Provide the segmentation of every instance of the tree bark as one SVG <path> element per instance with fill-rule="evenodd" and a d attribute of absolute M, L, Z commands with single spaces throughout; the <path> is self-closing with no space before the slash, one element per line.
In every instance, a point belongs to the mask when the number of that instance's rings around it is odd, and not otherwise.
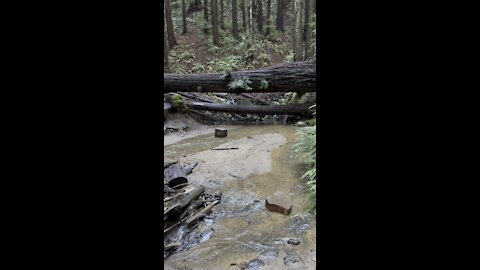
<path fill-rule="evenodd" d="M 219 39 L 218 20 L 218 16 L 217 1 L 215 0 L 211 0 L 211 9 L 212 29 L 212 40 L 214 45 L 219 46 Z"/>
<path fill-rule="evenodd" d="M 167 45 L 167 37 L 166 26 L 165 19 L 163 20 L 164 28 L 164 72 L 167 71 L 168 73 L 169 69 L 169 60 L 168 62 L 169 54 L 169 49 Z"/>
<path fill-rule="evenodd" d="M 267 3 L 266 20 L 266 36 L 269 36 L 270 32 L 271 24 L 271 0 L 268 0 Z"/>
<path fill-rule="evenodd" d="M 208 0 L 204 0 L 204 5 L 203 3 L 204 7 L 204 17 L 205 21 L 209 22 L 208 21 Z"/>
<path fill-rule="evenodd" d="M 167 180 L 167 184 L 169 187 L 173 187 L 188 182 L 185 171 L 182 166 L 181 166 L 177 164 L 173 164 L 164 170 L 165 178 Z"/>
<path fill-rule="evenodd" d="M 186 105 L 189 109 L 198 110 L 203 110 L 225 112 L 239 113 L 258 114 L 295 114 L 306 115 L 309 113 L 308 109 L 309 105 L 248 105 L 226 104 L 221 104 L 201 103 L 195 102 L 191 104 L 187 103 Z"/>
<path fill-rule="evenodd" d="M 294 62 L 257 70 L 232 72 L 229 76 L 224 76 L 229 74 L 213 73 L 191 74 L 164 74 L 164 88 L 166 92 L 228 92 L 232 93 L 251 92 L 316 92 L 316 63 L 312 62 Z M 240 89 L 229 89 L 228 84 L 240 76 L 248 76 L 252 82 L 249 86 L 252 90 Z M 265 89 L 260 89 L 262 80 L 266 80 L 269 86 Z"/>
<path fill-rule="evenodd" d="M 284 12 L 283 5 L 283 0 L 278 0 L 277 3 L 277 30 L 283 32 L 284 30 L 284 22 L 283 17 Z"/>
<path fill-rule="evenodd" d="M 305 20 L 304 31 L 305 47 L 304 52 L 305 50 L 305 55 L 304 59 L 305 61 L 311 58 L 311 48 L 310 50 L 311 41 L 312 29 L 310 25 L 312 17 L 311 15 L 313 7 L 313 4 L 314 0 L 306 0 L 305 7 Z"/>
<path fill-rule="evenodd" d="M 233 37 L 238 40 L 240 39 L 238 32 L 238 19 L 237 6 L 237 2 L 236 0 L 232 0 L 232 29 Z"/>
<path fill-rule="evenodd" d="M 186 34 L 187 33 L 187 29 L 186 12 L 186 7 L 185 0 L 182 0 L 182 9 L 183 25 L 183 30 L 182 34 Z"/>
<path fill-rule="evenodd" d="M 257 17 L 258 30 L 260 34 L 263 34 L 263 6 L 262 1 L 264 0 L 259 0 L 257 3 L 257 10 L 256 19 Z"/>
<path fill-rule="evenodd" d="M 173 26 L 172 15 L 171 0 L 166 0 L 165 3 L 165 12 L 166 18 L 167 30 L 168 38 L 169 48 L 173 48 L 173 47 L 177 46 L 177 42 L 174 35 L 174 30 Z"/>
<path fill-rule="evenodd" d="M 241 6 L 242 14 L 242 21 L 243 31 L 247 32 L 246 27 L 247 29 L 246 22 L 246 6 L 245 1 L 247 0 L 242 0 Z"/>
<path fill-rule="evenodd" d="M 226 29 L 224 21 L 224 0 L 220 0 L 220 26 L 222 30 L 225 30 Z"/>

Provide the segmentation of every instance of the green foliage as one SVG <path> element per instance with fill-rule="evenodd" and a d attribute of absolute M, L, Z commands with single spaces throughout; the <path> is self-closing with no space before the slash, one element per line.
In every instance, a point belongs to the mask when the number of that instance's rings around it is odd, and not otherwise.
<path fill-rule="evenodd" d="M 316 126 L 301 128 L 297 133 L 297 137 L 298 143 L 293 146 L 293 149 L 299 154 L 306 166 L 306 171 L 302 177 L 302 178 L 307 180 L 308 189 L 308 193 L 309 197 L 314 197 L 316 193 Z"/>
<path fill-rule="evenodd" d="M 228 55 L 228 56 L 220 58 L 215 58 L 209 61 L 208 61 L 207 65 L 209 73 L 210 72 L 228 72 L 235 71 L 242 67 L 244 63 L 243 62 L 240 56 L 232 55 Z"/>
<path fill-rule="evenodd" d="M 190 72 L 193 73 L 200 73 L 204 71 L 205 70 L 205 66 L 199 63 L 195 63 L 191 69 Z"/>
<path fill-rule="evenodd" d="M 170 93 L 166 94 L 167 101 L 175 108 L 182 109 L 184 108 L 184 104 L 183 97 L 180 95 L 176 93 Z"/>
<path fill-rule="evenodd" d="M 228 84 L 229 89 L 239 89 L 252 90 L 252 88 L 248 86 L 253 82 L 249 80 L 248 76 L 240 76 L 236 78 L 233 81 Z"/>
<path fill-rule="evenodd" d="M 268 87 L 268 81 L 267 81 L 264 79 L 262 79 L 260 83 L 260 87 L 258 88 L 263 89 L 267 89 Z"/>

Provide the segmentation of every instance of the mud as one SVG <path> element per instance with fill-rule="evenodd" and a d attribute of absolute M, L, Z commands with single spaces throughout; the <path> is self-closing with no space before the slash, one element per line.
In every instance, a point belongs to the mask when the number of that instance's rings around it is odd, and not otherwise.
<path fill-rule="evenodd" d="M 222 202 L 215 206 L 211 214 L 188 235 L 191 244 L 167 258 L 164 263 L 166 269 L 315 269 L 316 254 L 315 247 L 316 240 L 315 217 L 305 213 L 312 202 L 306 199 L 306 182 L 300 179 L 304 171 L 303 165 L 291 148 L 295 141 L 295 131 L 299 128 L 291 126 L 260 126 L 222 127 L 229 130 L 227 138 L 214 138 L 214 126 L 204 126 L 203 131 L 175 138 L 175 133 L 168 135 L 171 139 L 165 144 L 164 151 L 165 157 L 178 160 L 183 163 L 193 161 L 200 162 L 189 176 L 189 181 L 194 185 L 203 184 L 209 192 L 222 190 Z M 285 192 L 292 198 L 293 206 L 291 214 L 287 216 L 266 210 L 265 197 L 278 190 Z M 217 151 L 209 150 L 218 147 L 234 147 L 239 149 L 233 150 Z M 291 238 L 301 240 L 299 245 L 288 244 Z"/>

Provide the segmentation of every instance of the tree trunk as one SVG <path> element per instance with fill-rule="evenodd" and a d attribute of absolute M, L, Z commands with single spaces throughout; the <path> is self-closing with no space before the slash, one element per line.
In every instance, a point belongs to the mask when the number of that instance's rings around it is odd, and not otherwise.
<path fill-rule="evenodd" d="M 169 70 L 169 60 L 168 62 L 169 54 L 169 49 L 167 45 L 167 37 L 166 26 L 165 19 L 163 20 L 164 28 L 164 72 Z"/>
<path fill-rule="evenodd" d="M 238 40 L 240 39 L 238 32 L 238 21 L 237 6 L 237 2 L 236 0 L 232 0 L 232 29 L 233 37 Z"/>
<path fill-rule="evenodd" d="M 269 36 L 270 32 L 271 24 L 271 0 L 269 0 L 267 1 L 266 22 L 266 36 Z"/>
<path fill-rule="evenodd" d="M 246 0 L 243 2 L 246 2 L 246 16 L 247 20 L 246 27 L 247 25 L 246 31 L 247 33 L 251 33 L 251 19 L 250 4 L 250 0 Z"/>
<path fill-rule="evenodd" d="M 208 0 L 204 0 L 204 17 L 205 21 L 209 22 L 208 21 Z"/>
<path fill-rule="evenodd" d="M 212 73 L 192 74 L 164 74 L 164 86 L 165 92 L 227 92 L 231 93 L 252 92 L 312 92 L 316 92 L 316 63 L 312 62 L 295 62 L 269 67 L 269 68 L 247 71 L 230 72 L 231 74 Z M 247 86 L 253 89 L 249 90 L 239 88 L 237 89 L 229 89 L 228 84 L 236 78 L 243 76 L 247 76 L 252 83 Z M 264 82 L 262 87 L 262 80 L 265 80 L 268 85 L 267 87 Z"/>
<path fill-rule="evenodd" d="M 211 0 L 211 9 L 212 29 L 212 36 L 213 44 L 217 46 L 219 46 L 219 42 L 218 17 L 217 0 Z"/>
<path fill-rule="evenodd" d="M 174 31 L 172 17 L 171 0 L 167 0 L 163 3 L 165 3 L 165 12 L 167 28 L 167 32 L 168 38 L 169 48 L 173 48 L 173 47 L 177 46 L 177 42 L 174 35 Z"/>
<path fill-rule="evenodd" d="M 221 29 L 224 30 L 226 29 L 224 21 L 224 0 L 220 0 L 220 21 Z"/>
<path fill-rule="evenodd" d="M 241 6 L 242 14 L 242 22 L 243 30 L 244 32 L 248 31 L 245 29 L 247 28 L 246 23 L 246 8 L 245 1 L 247 0 L 242 0 Z"/>
<path fill-rule="evenodd" d="M 313 7 L 313 0 L 306 0 L 305 7 L 305 22 L 304 29 L 305 47 L 304 52 L 305 50 L 305 55 L 304 59 L 305 61 L 311 58 L 311 52 L 310 48 L 311 42 L 311 36 L 312 32 L 310 24 L 311 22 L 311 11 Z"/>
<path fill-rule="evenodd" d="M 302 10 L 300 4 L 301 0 L 294 0 L 294 60 L 295 62 L 300 61 L 302 61 L 303 56 L 301 52 L 302 45 L 302 41 L 301 34 L 303 29 L 303 25 L 302 25 L 300 15 Z"/>
<path fill-rule="evenodd" d="M 183 24 L 183 30 L 182 34 L 186 34 L 187 32 L 187 28 L 186 11 L 186 7 L 185 0 L 182 0 L 182 8 Z"/>
<path fill-rule="evenodd" d="M 284 30 L 284 26 L 283 13 L 284 15 L 283 8 L 283 0 L 278 0 L 277 5 L 277 30 L 283 32 Z"/>
<path fill-rule="evenodd" d="M 258 9 L 257 10 L 257 16 L 258 30 L 260 34 L 263 34 L 263 6 L 262 1 L 264 0 L 259 0 L 257 4 Z"/>
<path fill-rule="evenodd" d="M 201 103 L 195 102 L 190 104 L 186 102 L 186 106 L 190 109 L 197 110 L 203 110 L 225 112 L 239 113 L 258 114 L 295 114 L 306 115 L 310 112 L 308 111 L 309 105 L 248 105 L 226 104 L 221 104 Z"/>

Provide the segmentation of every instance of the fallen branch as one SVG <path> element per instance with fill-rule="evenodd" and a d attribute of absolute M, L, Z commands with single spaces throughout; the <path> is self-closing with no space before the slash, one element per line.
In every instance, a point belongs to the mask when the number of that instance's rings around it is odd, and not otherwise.
<path fill-rule="evenodd" d="M 198 219 L 203 217 L 207 215 L 209 211 L 213 208 L 213 206 L 220 202 L 221 201 L 216 200 L 209 205 L 203 209 L 198 213 L 195 215 L 189 218 L 186 222 L 187 225 L 189 225 Z"/>
<path fill-rule="evenodd" d="M 232 147 L 230 148 L 215 148 L 210 150 L 235 150 L 240 149 L 236 147 Z"/>
<path fill-rule="evenodd" d="M 209 104 L 205 103 L 194 102 L 185 104 L 189 109 L 198 110 L 218 111 L 223 112 L 243 113 L 254 114 L 294 114 L 309 115 L 309 106 L 300 104 L 286 105 L 246 105 L 224 104 Z"/>

